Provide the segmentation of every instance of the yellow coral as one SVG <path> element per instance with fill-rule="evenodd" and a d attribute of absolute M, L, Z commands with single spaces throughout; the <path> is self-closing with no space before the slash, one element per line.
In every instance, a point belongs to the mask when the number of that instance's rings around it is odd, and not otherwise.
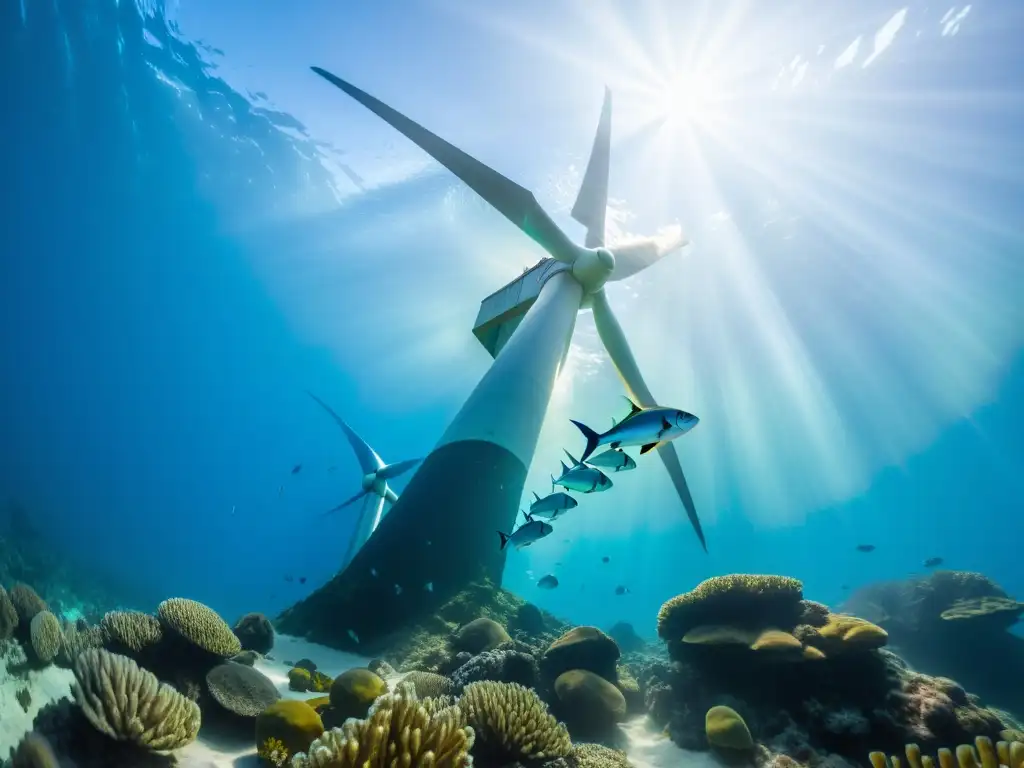
<path fill-rule="evenodd" d="M 280 768 L 288 761 L 289 754 L 283 742 L 279 739 L 273 737 L 269 737 L 258 745 L 257 755 L 271 764 Z"/>
<path fill-rule="evenodd" d="M 289 682 L 289 688 L 294 691 L 302 692 L 309 691 L 312 686 L 312 675 L 309 670 L 301 667 L 294 667 L 288 671 L 287 675 Z"/>
<path fill-rule="evenodd" d="M 1010 768 L 1024 768 L 1024 743 L 1001 741 L 994 745 L 988 737 L 980 736 L 975 739 L 974 747 L 966 744 L 957 746 L 954 754 L 949 748 L 938 749 L 938 764 L 943 768 L 999 768 L 1003 766 Z M 933 758 L 922 754 L 917 744 L 908 744 L 905 748 L 906 758 L 910 768 L 927 768 L 934 765 Z M 868 755 L 873 768 L 898 768 L 901 761 L 898 755 L 887 757 L 884 753 L 875 751 Z"/>
<path fill-rule="evenodd" d="M 452 707 L 432 715 L 419 703 L 413 686 L 400 683 L 396 691 L 378 698 L 365 720 L 348 720 L 339 728 L 333 728 L 312 743 L 307 754 L 296 754 L 292 761 L 292 768 L 365 768 L 369 766 L 405 766 L 409 768 L 467 768 L 473 764 L 469 752 L 474 742 L 474 730 L 464 725 L 464 715 L 458 708 Z"/>
<path fill-rule="evenodd" d="M 710 623 L 706 619 L 712 617 L 719 611 L 744 613 L 744 609 L 754 602 L 764 602 L 791 607 L 795 617 L 799 612 L 799 605 L 802 598 L 802 583 L 796 579 L 778 575 L 733 574 L 706 579 L 691 591 L 672 598 L 661 607 L 658 618 L 658 632 L 660 637 L 670 641 L 682 636 L 693 626 Z"/>
<path fill-rule="evenodd" d="M 127 649 L 137 653 L 150 646 L 154 645 L 162 639 L 163 631 L 160 622 L 156 617 L 137 611 L 110 611 L 105 614 L 101 620 L 99 626 L 107 642 L 113 642 L 122 646 Z"/>
<path fill-rule="evenodd" d="M 32 648 L 37 658 L 43 663 L 50 663 L 56 656 L 61 647 L 62 633 L 60 622 L 54 614 L 47 610 L 43 610 L 36 614 L 30 622 L 30 636 Z"/>
<path fill-rule="evenodd" d="M 802 646 L 799 640 L 790 633 L 776 629 L 766 629 L 759 634 L 750 647 L 753 651 L 782 652 L 802 652 Z"/>
<path fill-rule="evenodd" d="M 549 714 L 546 706 L 533 690 L 515 683 L 483 681 L 468 684 L 457 704 L 475 732 L 480 746 L 511 760 L 523 758 L 540 760 L 567 756 L 571 749 L 571 741 L 565 726 Z"/>
<path fill-rule="evenodd" d="M 160 620 L 186 640 L 212 654 L 226 658 L 236 655 L 242 650 L 240 642 L 229 626 L 214 610 L 199 602 L 183 598 L 171 598 L 159 603 L 157 614 Z"/>
<path fill-rule="evenodd" d="M 753 739 L 747 725 L 741 716 L 732 708 L 725 706 L 715 706 L 707 711 L 705 721 L 705 730 L 708 741 L 712 746 L 729 750 L 751 750 L 754 745 Z"/>
<path fill-rule="evenodd" d="M 370 707 L 377 698 L 387 692 L 387 683 L 376 674 L 365 668 L 356 668 L 345 671 L 334 680 L 330 687 L 330 703 L 343 720 L 349 717 L 364 718 Z"/>
<path fill-rule="evenodd" d="M 289 756 L 305 751 L 315 739 L 319 738 L 324 732 L 323 724 L 319 714 L 304 701 L 283 699 L 272 704 L 257 716 L 255 725 L 256 745 L 262 745 L 271 739 L 280 741 Z"/>
<path fill-rule="evenodd" d="M 830 614 L 826 624 L 817 630 L 817 635 L 808 636 L 808 643 L 817 645 L 825 652 L 835 652 L 865 650 L 879 648 L 886 644 L 888 636 L 885 630 L 870 622 L 851 615 L 841 614 Z"/>
<path fill-rule="evenodd" d="M 701 625 L 690 629 L 682 638 L 682 642 L 690 644 L 713 645 L 722 645 L 733 644 L 749 646 L 756 641 L 758 633 L 753 631 L 727 625 Z"/>

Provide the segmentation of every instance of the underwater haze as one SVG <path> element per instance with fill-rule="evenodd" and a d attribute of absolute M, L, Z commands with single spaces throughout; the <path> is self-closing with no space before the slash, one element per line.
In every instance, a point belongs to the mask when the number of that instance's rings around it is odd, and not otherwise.
<path fill-rule="evenodd" d="M 4 81 L 0 411 L 3 425 L 0 495 L 18 523 L 4 534 L 17 550 L 27 529 L 67 571 L 103 584 L 112 604 L 148 609 L 170 595 L 198 599 L 231 620 L 249 610 L 275 616 L 332 580 L 355 532 L 359 505 L 324 514 L 359 491 L 362 472 L 340 428 L 306 393 L 318 395 L 389 462 L 427 456 L 493 361 L 472 332 L 481 301 L 547 255 L 416 145 L 309 69 L 319 65 L 374 95 L 530 190 L 575 241 L 583 230 L 571 217 L 607 84 L 614 98 L 607 232 L 611 243 L 678 223 L 691 244 L 606 291 L 658 403 L 699 415 L 699 425 L 675 442 L 709 545 L 703 552 L 661 461 L 627 448 L 639 466 L 558 519 L 550 536 L 506 555 L 503 586 L 566 621 L 605 628 L 625 620 L 652 641 L 660 605 L 711 575 L 776 572 L 802 579 L 806 596 L 836 606 L 861 584 L 924 574 L 928 558 L 943 558 L 943 568 L 983 572 L 1011 594 L 1024 595 L 1017 542 L 1024 531 L 1024 148 L 1024 7 L 1014 2 L 710 3 L 463 3 L 421 0 L 392 4 L 106 0 L 0 0 Z M 548 493 L 566 449 L 578 459 L 586 444 L 570 418 L 604 431 L 630 411 L 588 311 L 582 311 L 548 409 L 521 504 Z M 428 513 L 438 542 L 452 534 L 446 499 L 466 492 L 455 476 Z M 400 496 L 412 472 L 391 483 Z M 537 587 L 551 573 L 558 587 Z"/>

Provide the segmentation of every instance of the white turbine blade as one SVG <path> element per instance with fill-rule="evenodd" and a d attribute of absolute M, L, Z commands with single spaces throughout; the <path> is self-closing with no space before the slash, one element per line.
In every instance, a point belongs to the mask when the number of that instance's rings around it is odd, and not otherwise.
<path fill-rule="evenodd" d="M 307 394 L 323 408 L 342 429 L 356 456 L 357 460 L 364 475 L 375 473 L 385 466 L 384 462 L 368 444 L 337 414 L 323 401 L 307 390 Z"/>
<path fill-rule="evenodd" d="M 335 513 L 357 501 L 367 495 L 370 492 L 364 490 L 324 513 L 322 514 L 325 516 Z"/>
<path fill-rule="evenodd" d="M 621 244 L 610 249 L 615 259 L 615 267 L 609 279 L 613 281 L 625 279 L 632 276 L 655 263 L 669 253 L 688 244 L 688 240 L 679 227 L 673 227 L 663 235 Z"/>
<path fill-rule="evenodd" d="M 374 527 L 379 518 L 379 510 L 385 500 L 381 497 L 367 494 L 356 522 L 342 566 L 346 567 L 354 558 L 373 532 Z"/>
<path fill-rule="evenodd" d="M 595 325 L 602 341 L 633 402 L 645 408 L 657 405 L 640 372 L 627 340 L 608 302 L 606 293 L 602 290 L 592 295 L 592 307 Z M 667 469 L 692 526 L 703 548 L 707 551 L 705 539 L 695 506 L 673 444 L 668 442 L 659 446 L 657 450 Z"/>
<path fill-rule="evenodd" d="M 385 486 L 385 493 L 384 498 L 390 505 L 394 505 L 397 502 L 398 498 L 397 494 L 388 486 Z"/>
<path fill-rule="evenodd" d="M 606 86 L 603 105 L 597 130 L 588 163 L 577 198 L 571 212 L 572 217 L 587 228 L 585 244 L 588 247 L 604 246 L 607 209 L 611 127 L 611 92 Z"/>
<path fill-rule="evenodd" d="M 408 471 L 422 461 L 422 459 L 415 459 L 395 463 L 387 465 L 377 471 L 376 476 L 385 480 L 393 479 Z"/>

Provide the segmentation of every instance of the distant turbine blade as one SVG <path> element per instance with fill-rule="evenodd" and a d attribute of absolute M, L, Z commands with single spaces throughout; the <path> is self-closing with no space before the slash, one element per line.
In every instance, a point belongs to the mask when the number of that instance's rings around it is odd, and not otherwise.
<path fill-rule="evenodd" d="M 615 259 L 615 266 L 609 280 L 615 281 L 625 279 L 634 275 L 655 263 L 669 253 L 688 244 L 688 240 L 683 234 L 680 228 L 676 227 L 664 236 L 647 238 L 640 240 L 621 244 L 610 249 Z"/>
<path fill-rule="evenodd" d="M 605 235 L 610 157 L 611 111 L 611 91 L 606 86 L 603 105 L 591 153 L 576 201 L 571 212 L 572 217 L 587 228 L 585 244 L 588 247 L 597 247 L 605 245 Z"/>
<path fill-rule="evenodd" d="M 375 473 L 386 465 L 383 461 L 369 445 L 353 430 L 327 404 L 309 391 L 306 393 L 323 408 L 327 411 L 327 412 L 341 428 L 345 434 L 356 456 L 357 460 L 364 475 Z"/>
<path fill-rule="evenodd" d="M 595 325 L 603 343 L 632 400 L 641 406 L 649 407 L 657 404 L 644 381 L 625 336 L 607 300 L 605 293 L 602 289 L 592 296 L 592 308 Z M 658 452 L 669 473 L 676 491 L 686 510 L 690 522 L 705 552 L 707 548 L 703 530 L 673 443 L 668 442 L 659 446 Z"/>
<path fill-rule="evenodd" d="M 372 534 L 380 519 L 385 498 L 369 494 L 363 504 L 362 509 L 359 515 L 348 546 L 342 568 L 346 567 L 358 553 Z"/>
<path fill-rule="evenodd" d="M 421 459 L 414 459 L 390 464 L 377 471 L 376 476 L 385 480 L 390 480 L 396 478 L 415 466 L 423 460 Z"/>
<path fill-rule="evenodd" d="M 475 191 L 487 202 L 541 246 L 554 259 L 569 264 L 574 263 L 578 248 L 562 231 L 541 207 L 532 192 L 520 186 L 372 96 L 321 68 L 314 66 L 312 70 L 376 114 L 420 147 Z"/>
<path fill-rule="evenodd" d="M 323 517 L 334 513 L 350 505 L 368 495 L 369 491 L 363 490 L 347 500 L 324 513 L 323 512 Z"/>

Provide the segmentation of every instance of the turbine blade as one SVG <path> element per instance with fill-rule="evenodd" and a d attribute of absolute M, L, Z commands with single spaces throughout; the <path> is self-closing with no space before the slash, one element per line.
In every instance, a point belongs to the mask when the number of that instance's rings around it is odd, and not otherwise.
<path fill-rule="evenodd" d="M 632 242 L 627 242 L 610 249 L 615 259 L 615 267 L 609 279 L 613 281 L 625 279 L 639 272 L 655 263 L 669 253 L 686 245 L 689 241 L 683 234 L 681 228 L 674 227 L 662 236 L 646 238 Z"/>
<path fill-rule="evenodd" d="M 314 66 L 313 71 L 373 112 L 420 147 L 475 191 L 487 202 L 541 246 L 554 259 L 572 265 L 578 248 L 541 207 L 532 193 L 367 93 L 321 68 Z"/>
<path fill-rule="evenodd" d="M 388 486 L 385 486 L 385 494 L 384 498 L 389 504 L 393 505 L 397 502 L 398 498 L 397 494 Z"/>
<path fill-rule="evenodd" d="M 605 245 L 605 235 L 610 157 L 611 115 L 611 91 L 606 87 L 602 109 L 597 130 L 588 163 L 577 198 L 571 212 L 572 217 L 587 228 L 585 244 L 588 247 L 599 247 Z"/>
<path fill-rule="evenodd" d="M 353 560 L 372 533 L 374 520 L 379 517 L 379 510 L 383 504 L 384 498 L 367 495 L 353 530 L 342 566 L 343 569 Z"/>
<path fill-rule="evenodd" d="M 327 404 L 312 393 L 307 391 L 307 394 L 323 408 L 327 411 L 327 412 L 341 428 L 345 434 L 356 456 L 357 460 L 364 475 L 375 473 L 386 465 L 383 461 L 369 445 L 353 430 Z"/>
<path fill-rule="evenodd" d="M 645 407 L 651 407 L 657 405 L 640 372 L 627 340 L 608 302 L 606 293 L 602 290 L 592 295 L 592 307 L 595 325 L 602 341 L 633 402 Z M 705 552 L 707 548 L 701 524 L 673 443 L 666 443 L 658 447 L 657 451 L 667 469 L 692 526 Z"/>
<path fill-rule="evenodd" d="M 334 513 L 348 506 L 362 498 L 368 495 L 368 491 L 364 490 L 324 513 L 323 512 L 323 517 Z"/>
<path fill-rule="evenodd" d="M 401 475 L 421 462 L 423 459 L 417 459 L 404 461 L 391 464 L 385 466 L 376 473 L 377 477 L 387 480 L 393 479 Z"/>

